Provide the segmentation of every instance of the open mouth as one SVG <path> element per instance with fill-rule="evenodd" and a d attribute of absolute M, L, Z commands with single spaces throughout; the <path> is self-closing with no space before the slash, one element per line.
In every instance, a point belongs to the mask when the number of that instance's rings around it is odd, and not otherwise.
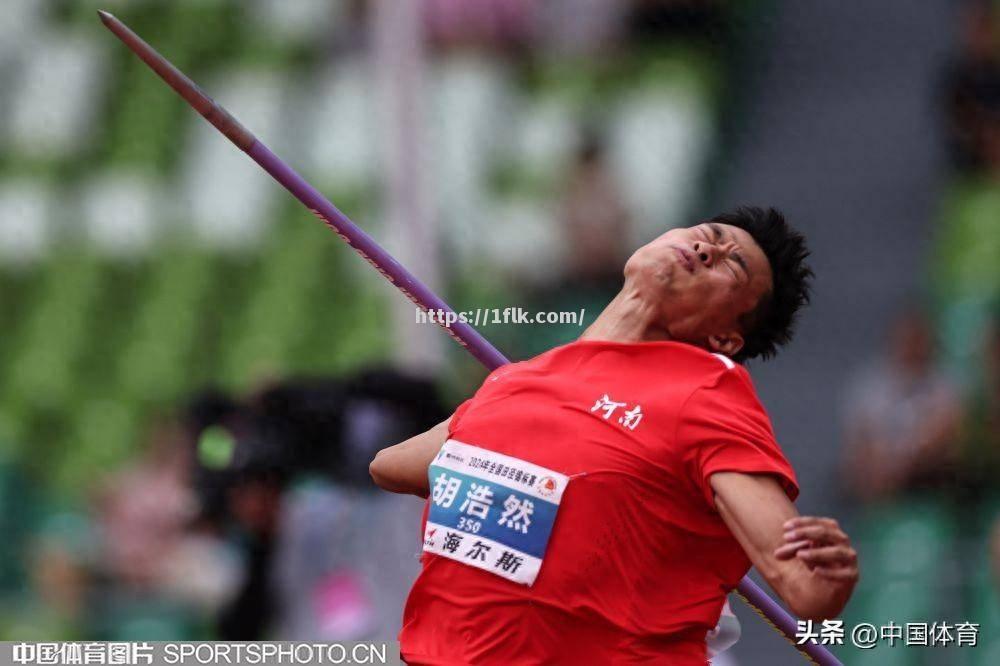
<path fill-rule="evenodd" d="M 681 248 L 676 246 L 672 246 L 684 266 L 690 273 L 694 273 L 694 263 L 690 253 Z"/>

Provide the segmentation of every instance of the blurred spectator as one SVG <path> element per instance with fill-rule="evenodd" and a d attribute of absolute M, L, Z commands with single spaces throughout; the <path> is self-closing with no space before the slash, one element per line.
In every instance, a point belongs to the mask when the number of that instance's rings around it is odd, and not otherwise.
<path fill-rule="evenodd" d="M 193 637 L 189 632 L 215 614 L 235 593 L 242 571 L 240 560 L 216 530 L 203 530 L 205 523 L 199 521 L 199 505 L 196 487 L 192 484 L 193 452 L 190 436 L 181 423 L 165 420 L 154 425 L 146 449 L 138 460 L 110 478 L 99 495 L 97 507 L 102 539 L 101 572 L 104 576 L 99 601 L 110 615 L 93 631 L 104 631 L 109 639 L 127 637 L 129 629 L 125 624 L 137 614 L 145 614 L 163 625 L 161 638 L 180 639 Z"/>
<path fill-rule="evenodd" d="M 961 171 L 975 171 L 991 165 L 991 152 L 994 153 L 992 164 L 1000 167 L 1000 145 L 990 150 L 992 145 L 1000 143 L 1000 137 L 996 136 L 1000 130 L 1000 47 L 996 11 L 991 2 L 978 0 L 969 5 L 965 18 L 961 54 L 949 70 L 946 79 L 946 90 L 948 121 L 948 138 L 954 163 Z"/>
<path fill-rule="evenodd" d="M 88 624 L 87 607 L 92 586 L 95 557 L 93 526 L 83 514 L 59 511 L 45 519 L 34 538 L 27 554 L 31 580 L 36 598 L 21 607 L 19 621 L 32 625 L 26 628 L 27 634 L 18 632 L 22 637 L 34 635 L 36 640 L 49 640 L 56 638 L 75 640 L 85 634 Z"/>
<path fill-rule="evenodd" d="M 398 633 L 402 604 L 418 569 L 420 501 L 376 491 L 368 475 L 368 463 L 379 449 L 398 443 L 443 421 L 447 416 L 434 384 L 423 378 L 405 375 L 389 369 L 363 372 L 347 381 L 336 405 L 336 415 L 330 415 L 339 425 L 338 431 L 328 433 L 327 446 L 338 451 L 337 457 L 327 457 L 331 464 L 304 469 L 283 503 L 280 534 L 275 564 L 276 583 L 281 602 L 277 629 L 282 640 L 347 640 L 392 636 Z"/>
<path fill-rule="evenodd" d="M 583 140 L 568 178 L 561 208 L 560 221 L 566 249 L 564 282 L 599 284 L 614 288 L 620 287 L 622 261 L 626 254 L 630 238 L 627 212 L 622 195 L 606 162 L 603 143 L 597 135 L 588 133 Z"/>
<path fill-rule="evenodd" d="M 241 474 L 230 490 L 230 508 L 238 531 L 236 535 L 242 547 L 244 565 L 242 582 L 232 600 L 220 612 L 217 627 L 217 635 L 220 640 L 263 640 L 273 618 L 275 603 L 270 574 L 283 483 L 277 475 L 266 469 L 253 469 Z"/>
<path fill-rule="evenodd" d="M 182 444 L 183 438 L 177 426 L 171 423 L 162 423 L 154 427 L 147 449 L 140 459 L 108 480 L 99 500 L 99 512 L 105 550 L 103 560 L 109 574 L 125 586 L 141 589 L 153 588 L 158 583 L 173 548 L 194 513 L 194 501 L 188 489 L 187 475 L 189 460 Z"/>
<path fill-rule="evenodd" d="M 228 519 L 227 532 L 241 552 L 243 563 L 242 579 L 233 598 L 220 611 L 217 623 L 217 635 L 220 640 L 264 640 L 273 624 L 277 603 L 272 574 L 282 496 L 301 448 L 297 439 L 290 432 L 296 424 L 287 418 L 283 401 L 272 399 L 277 389 L 271 388 L 255 396 L 229 420 L 228 429 L 234 440 L 231 457 L 226 468 L 225 514 Z"/>
<path fill-rule="evenodd" d="M 622 269 L 631 239 L 630 224 L 623 197 L 606 160 L 602 139 L 592 131 L 584 133 L 573 164 L 566 177 L 560 208 L 559 219 L 564 255 L 561 273 L 556 276 L 556 282 L 528 295 L 526 305 L 532 310 L 578 312 L 582 307 L 591 319 L 601 310 L 619 289 L 623 280 Z M 575 325 L 561 326 L 548 324 L 517 327 L 517 357 L 530 357 L 571 340 L 583 329 Z"/>
<path fill-rule="evenodd" d="M 266 386 L 241 403 L 213 390 L 196 395 L 185 410 L 183 426 L 167 421 L 154 427 L 147 449 L 139 460 L 112 477 L 98 504 L 104 542 L 100 562 L 106 581 L 95 601 L 120 623 L 137 611 L 166 622 L 166 639 L 192 638 L 193 616 L 214 617 L 212 637 L 222 640 L 262 640 L 274 634 L 291 639 L 355 639 L 391 636 L 399 629 L 400 609 L 418 565 L 420 502 L 373 491 L 366 468 L 376 451 L 431 427 L 448 417 L 432 382 L 387 369 L 367 371 L 346 379 L 293 379 Z M 49 606 L 70 619 L 81 605 L 86 571 L 68 561 L 61 550 L 47 549 L 35 559 L 36 578 Z M 121 639 L 111 624 L 103 629 L 107 638 Z M 181 602 L 180 615 L 162 602 Z"/>
<path fill-rule="evenodd" d="M 846 419 L 847 478 L 854 493 L 864 501 L 892 499 L 903 493 L 930 487 L 943 480 L 954 469 L 961 418 L 961 409 L 957 389 L 935 366 L 932 333 L 929 323 L 922 313 L 910 311 L 898 317 L 891 328 L 888 353 L 864 371 L 849 389 Z"/>

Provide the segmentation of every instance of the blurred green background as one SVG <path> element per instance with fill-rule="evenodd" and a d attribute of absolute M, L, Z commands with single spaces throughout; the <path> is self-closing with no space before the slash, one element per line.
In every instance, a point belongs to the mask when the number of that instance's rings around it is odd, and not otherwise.
<path fill-rule="evenodd" d="M 847 376 L 824 374 L 878 355 L 890 311 L 915 303 L 928 314 L 938 344 L 934 364 L 955 380 L 970 414 L 958 457 L 979 474 L 958 474 L 944 487 L 861 501 L 840 490 L 851 481 L 831 463 L 842 456 L 839 430 L 822 422 L 818 458 L 805 437 L 782 437 L 818 512 L 845 514 L 862 556 L 865 575 L 847 616 L 850 621 L 969 620 L 982 623 L 981 650 L 877 650 L 845 657 L 849 663 L 998 663 L 1000 611 L 988 544 L 996 516 L 997 427 L 989 348 L 1000 292 L 1000 121 L 995 110 L 996 20 L 973 3 L 926 3 L 898 33 L 921 35 L 947 24 L 925 62 L 908 59 L 908 46 L 885 42 L 882 23 L 862 10 L 768 1 L 612 2 L 429 2 L 420 2 L 422 63 L 417 71 L 419 161 L 403 173 L 420 178 L 426 224 L 437 252 L 429 278 L 456 309 L 522 306 L 557 311 L 585 308 L 589 322 L 612 294 L 628 251 L 663 231 L 746 199 L 771 195 L 803 220 L 820 268 L 817 324 L 804 328 L 800 354 L 761 384 L 780 436 L 811 425 L 796 372 L 831 378 L 819 403 L 832 420 Z M 141 456 L 152 434 L 196 391 L 210 385 L 243 396 L 280 377 L 347 375 L 375 364 L 407 365 L 406 349 L 429 345 L 404 318 L 408 304 L 308 212 L 192 111 L 100 25 L 95 9 L 111 10 L 205 89 L 369 233 L 406 261 L 407 241 L 392 224 L 394 127 L 385 96 L 400 93 L 380 69 L 377 3 L 342 0 L 6 0 L 0 18 L 0 572 L 0 637 L 7 639 L 215 636 L 210 617 L 154 593 L 137 604 L 91 589 L 103 575 L 98 490 Z M 849 102 L 869 116 L 890 116 L 875 142 L 861 142 L 850 123 L 823 89 L 862 87 L 869 53 L 879 47 L 892 63 L 870 75 L 887 90 L 918 80 L 908 95 L 925 101 L 914 120 L 899 99 L 886 112 L 868 95 Z M 452 406 L 475 389 L 483 370 L 441 334 L 423 364 Z M 482 333 L 512 358 L 523 358 L 577 337 L 580 327 L 485 325 Z M 796 656 L 742 611 L 745 639 L 728 657 L 736 663 L 795 663 Z M 917 164 L 893 129 L 910 124 L 931 156 L 922 180 L 878 169 L 880 150 Z M 871 267 L 868 244 L 920 258 L 905 285 L 892 281 L 892 262 Z M 916 213 L 902 202 L 895 217 L 876 216 L 876 198 L 908 202 L 927 194 Z M 875 191 L 839 192 L 834 185 L 852 171 L 865 175 Z M 804 161 L 774 159 L 760 126 L 788 128 L 768 141 Z M 850 36 L 826 59 L 821 27 Z M 835 252 L 847 237 L 859 259 L 847 266 Z M 858 146 L 852 162 L 836 162 L 836 145 Z M 767 97 L 791 111 L 782 119 L 767 117 Z M 896 2 L 881 18 L 903 21 L 908 9 Z M 815 189 L 794 186 L 806 163 Z M 841 271 L 859 281 L 829 288 Z M 872 206 L 868 216 L 836 205 Z M 813 100 L 798 111 L 791 99 Z"/>

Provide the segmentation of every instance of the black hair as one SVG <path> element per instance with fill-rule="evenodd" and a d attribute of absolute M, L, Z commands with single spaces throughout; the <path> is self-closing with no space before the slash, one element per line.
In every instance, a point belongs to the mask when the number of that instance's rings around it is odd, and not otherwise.
<path fill-rule="evenodd" d="M 712 222 L 734 226 L 749 233 L 768 259 L 772 275 L 772 289 L 764 295 L 753 309 L 741 315 L 739 320 L 743 330 L 744 346 L 732 359 L 740 362 L 759 357 L 765 360 L 775 355 L 778 347 L 785 345 L 792 339 L 799 309 L 810 302 L 810 289 L 813 272 L 805 261 L 810 254 L 803 235 L 790 226 L 782 213 L 773 208 L 748 207 L 713 217 Z"/>

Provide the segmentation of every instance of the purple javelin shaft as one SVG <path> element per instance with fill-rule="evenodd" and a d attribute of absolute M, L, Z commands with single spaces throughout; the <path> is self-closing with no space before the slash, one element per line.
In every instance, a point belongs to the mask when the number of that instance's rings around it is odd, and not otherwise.
<path fill-rule="evenodd" d="M 446 303 L 383 249 L 377 242 L 355 224 L 309 183 L 271 151 L 224 109 L 207 95 L 192 81 L 119 20 L 108 12 L 98 11 L 101 22 L 197 111 L 283 186 L 414 303 L 425 310 L 453 311 Z M 790 615 L 749 578 L 745 577 L 738 586 L 738 592 L 795 646 L 796 620 Z M 510 362 L 468 323 L 457 321 L 449 327 L 442 325 L 445 331 L 490 370 Z M 819 645 L 807 644 L 795 647 L 821 666 L 843 666 L 826 648 Z"/>
<path fill-rule="evenodd" d="M 426 310 L 454 311 L 446 303 L 390 255 L 373 239 L 355 224 L 319 192 L 279 158 L 191 80 L 119 20 L 108 12 L 98 11 L 100 21 L 198 112 L 288 190 L 416 305 Z M 441 317 L 435 317 L 446 331 L 484 365 L 491 369 L 510 362 L 469 324 L 458 320 L 449 326 L 444 325 Z"/>
<path fill-rule="evenodd" d="M 259 141 L 255 141 L 246 152 L 256 162 L 298 199 L 380 273 L 421 309 L 442 311 L 453 312 L 452 308 L 390 255 L 366 233 L 357 226 L 296 172 Z M 510 362 L 503 355 L 469 324 L 456 319 L 450 326 L 441 324 L 444 330 L 490 370 Z M 441 318 L 436 316 L 436 322 L 441 323 Z"/>

